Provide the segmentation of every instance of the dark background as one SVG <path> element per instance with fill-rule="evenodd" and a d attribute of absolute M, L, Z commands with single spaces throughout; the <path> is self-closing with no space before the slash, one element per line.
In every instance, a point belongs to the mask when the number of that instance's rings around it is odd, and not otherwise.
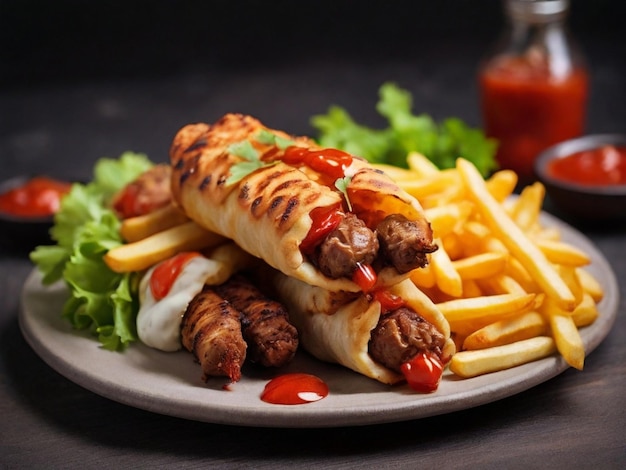
<path fill-rule="evenodd" d="M 256 1 L 248 0 L 216 1 L 186 0 L 98 1 L 60 0 L 49 2 L 38 0 L 2 0 L 0 13 L 2 46 L 2 85 L 23 87 L 98 78 L 167 75 L 188 71 L 205 71 L 220 67 L 248 70 L 293 65 L 302 60 L 357 60 L 365 62 L 413 57 L 427 66 L 430 54 L 438 52 L 445 54 L 447 45 L 466 46 L 470 43 L 486 44 L 494 38 L 502 24 L 501 2 L 497 0 L 379 1 L 322 0 L 316 1 Z M 620 32 L 626 7 L 618 0 L 573 0 L 569 22 L 571 29 L 583 45 L 600 40 L 604 47 L 592 52 L 602 54 L 618 54 L 617 41 L 621 42 L 621 59 L 625 59 L 624 39 Z"/>
<path fill-rule="evenodd" d="M 325 112 L 330 104 L 341 104 L 358 120 L 374 127 L 383 123 L 374 110 L 378 87 L 386 80 L 394 81 L 414 94 L 415 112 L 426 112 L 438 119 L 457 115 L 473 126 L 481 126 L 474 70 L 503 27 L 503 13 L 500 0 L 378 1 L 323 0 L 319 1 L 155 1 L 0 0 L 0 132 L 13 138 L 0 140 L 0 158 L 11 164 L 0 171 L 19 172 L 36 159 L 47 161 L 43 169 L 53 171 L 60 152 L 79 163 L 72 168 L 81 176 L 88 174 L 95 159 L 102 156 L 116 156 L 125 150 L 146 151 L 153 160 L 165 159 L 170 139 L 178 128 L 190 121 L 215 119 L 227 111 L 252 113 L 271 126 L 311 135 L 310 115 Z M 592 92 L 589 115 L 602 115 L 605 120 L 589 119 L 588 132 L 614 132 L 626 130 L 625 93 L 626 42 L 621 29 L 626 6 L 618 0 L 573 0 L 568 24 L 591 64 L 593 89 L 611 89 L 601 97 Z"/>

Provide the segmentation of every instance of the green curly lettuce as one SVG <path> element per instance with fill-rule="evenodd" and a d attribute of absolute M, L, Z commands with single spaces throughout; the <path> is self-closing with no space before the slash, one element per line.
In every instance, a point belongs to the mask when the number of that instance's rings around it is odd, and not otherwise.
<path fill-rule="evenodd" d="M 318 132 L 317 140 L 322 146 L 337 148 L 362 157 L 373 163 L 386 163 L 401 167 L 407 167 L 407 155 L 411 152 L 418 152 L 426 156 L 440 169 L 453 168 L 457 158 L 462 157 L 472 162 L 483 176 L 487 176 L 498 168 L 495 157 L 498 141 L 486 137 L 481 129 L 471 128 L 458 118 L 448 118 L 439 123 L 427 114 L 414 115 L 412 111 L 412 95 L 391 82 L 386 82 L 379 88 L 379 100 L 375 108 L 388 121 L 388 127 L 381 129 L 374 129 L 357 123 L 344 108 L 335 105 L 330 106 L 326 114 L 312 116 L 311 124 Z"/>
<path fill-rule="evenodd" d="M 137 339 L 135 320 L 138 309 L 137 282 L 135 273 L 114 273 L 105 263 L 103 257 L 111 249 L 123 243 L 119 230 L 121 222 L 110 206 L 113 196 L 126 185 L 152 166 L 152 162 L 143 154 L 125 152 L 118 159 L 102 158 L 96 162 L 92 181 L 86 184 L 73 183 L 70 193 L 62 199 L 59 211 L 55 214 L 54 225 L 50 232 L 54 245 L 36 247 L 30 254 L 30 258 L 42 274 L 42 281 L 46 286 L 61 280 L 67 285 L 70 295 L 63 308 L 62 315 L 77 329 L 88 329 L 97 337 L 103 348 L 110 350 L 121 350 Z"/>

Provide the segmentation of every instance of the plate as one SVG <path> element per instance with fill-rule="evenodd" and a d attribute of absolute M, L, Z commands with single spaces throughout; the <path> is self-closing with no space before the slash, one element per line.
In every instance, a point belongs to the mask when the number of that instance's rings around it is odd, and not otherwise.
<path fill-rule="evenodd" d="M 557 355 L 507 370 L 468 379 L 461 379 L 446 371 L 437 392 L 430 394 L 417 394 L 406 385 L 390 387 L 359 375 L 342 367 L 318 361 L 300 351 L 293 362 L 279 373 L 305 372 L 317 375 L 328 384 L 330 392 L 325 399 L 303 405 L 275 405 L 262 402 L 260 395 L 265 385 L 276 372 L 244 366 L 242 380 L 224 390 L 225 381 L 213 378 L 208 384 L 202 383 L 200 368 L 186 351 L 171 353 L 161 352 L 136 343 L 123 353 L 105 351 L 87 332 L 76 332 L 60 314 L 67 293 L 62 283 L 43 287 L 39 272 L 35 269 L 27 278 L 22 292 L 20 316 L 20 326 L 27 341 L 39 356 L 54 369 L 72 381 L 95 393 L 124 404 L 153 412 L 196 421 L 243 426 L 300 428 L 333 427 L 378 424 L 423 418 L 448 413 L 481 405 L 519 393 L 554 377 L 568 368 L 564 360 Z M 562 238 L 587 252 L 593 261 L 588 270 L 599 280 L 605 290 L 605 297 L 599 305 L 600 315 L 594 324 L 580 330 L 588 354 L 594 350 L 608 334 L 616 317 L 619 299 L 619 292 L 615 275 L 606 259 L 585 236 L 560 220 L 544 213 L 541 221 L 547 226 L 556 226 L 562 232 Z"/>

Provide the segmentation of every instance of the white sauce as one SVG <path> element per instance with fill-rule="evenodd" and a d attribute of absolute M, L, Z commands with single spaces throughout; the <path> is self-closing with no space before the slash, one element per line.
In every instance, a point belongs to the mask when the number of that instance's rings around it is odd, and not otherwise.
<path fill-rule="evenodd" d="M 179 275 L 176 279 L 167 295 L 159 301 L 155 300 L 150 287 L 150 279 L 155 268 L 151 268 L 142 279 L 139 290 L 140 294 L 140 308 L 137 318 L 137 329 L 140 340 L 148 346 L 165 351 L 176 351 L 181 349 L 180 328 L 182 317 L 189 303 L 202 289 L 206 278 L 216 270 L 218 262 L 203 257 L 197 256 L 188 261 Z"/>

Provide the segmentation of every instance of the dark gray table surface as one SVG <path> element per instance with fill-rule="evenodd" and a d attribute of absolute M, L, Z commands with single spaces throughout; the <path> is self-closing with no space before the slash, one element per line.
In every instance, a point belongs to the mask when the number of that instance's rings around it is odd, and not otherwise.
<path fill-rule="evenodd" d="M 289 466 L 324 468 L 380 467 L 393 468 L 623 468 L 626 464 L 626 302 L 626 227 L 582 225 L 569 221 L 588 236 L 610 262 L 618 280 L 621 297 L 617 319 L 607 339 L 587 358 L 584 371 L 569 370 L 523 393 L 490 404 L 432 418 L 372 426 L 319 429 L 268 429 L 216 425 L 179 419 L 132 408 L 89 392 L 52 370 L 28 345 L 18 328 L 19 292 L 32 267 L 25 253 L 0 245 L 0 468 L 93 468 L 158 467 L 205 468 L 209 466 L 271 468 Z M 0 179 L 26 173 L 45 173 L 84 179 L 90 177 L 93 164 L 101 156 L 117 156 L 127 149 L 146 153 L 155 161 L 165 161 L 170 140 L 180 126 L 198 120 L 211 121 L 226 112 L 237 111 L 255 115 L 268 124 L 295 133 L 312 133 L 309 116 L 324 112 L 332 102 L 346 107 L 357 119 L 375 127 L 382 123 L 373 109 L 379 84 L 390 79 L 414 93 L 415 107 L 438 118 L 457 115 L 476 127 L 480 122 L 474 72 L 485 46 L 484 40 L 444 36 L 432 41 L 415 35 L 416 45 L 396 54 L 295 54 L 287 60 L 271 61 L 276 51 L 255 50 L 269 59 L 247 63 L 220 61 L 202 67 L 197 50 L 192 65 L 134 73 L 104 74 L 72 78 L 36 80 L 30 75 L 21 82 L 16 71 L 0 92 Z M 589 35 L 584 38 L 594 77 L 587 132 L 626 132 L 626 69 L 623 44 L 615 36 Z M 30 62 L 30 72 L 42 71 Z M 158 51 L 152 51 L 151 61 L 158 59 Z"/>

